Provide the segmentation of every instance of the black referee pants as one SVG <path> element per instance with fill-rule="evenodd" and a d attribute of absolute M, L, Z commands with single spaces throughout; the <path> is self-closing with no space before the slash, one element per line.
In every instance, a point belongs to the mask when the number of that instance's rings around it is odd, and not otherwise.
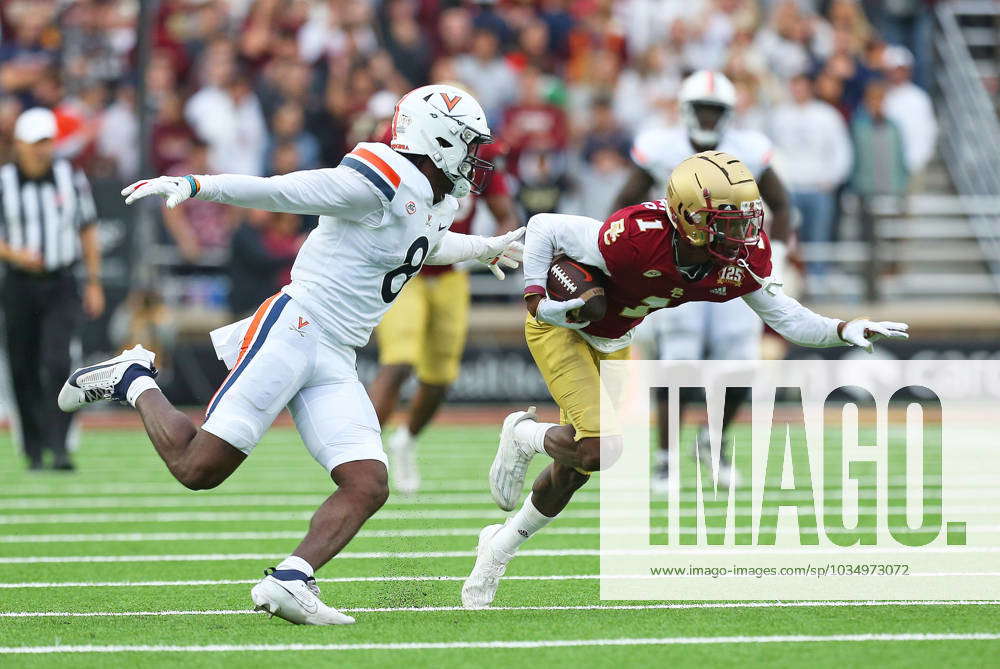
<path fill-rule="evenodd" d="M 19 415 L 25 453 L 31 462 L 40 462 L 45 451 L 51 451 L 56 459 L 65 458 L 71 415 L 60 411 L 56 398 L 71 369 L 70 345 L 82 316 L 81 301 L 78 286 L 72 269 L 39 276 L 8 270 L 0 297 L 4 311 L 6 343 L 17 410 Z"/>

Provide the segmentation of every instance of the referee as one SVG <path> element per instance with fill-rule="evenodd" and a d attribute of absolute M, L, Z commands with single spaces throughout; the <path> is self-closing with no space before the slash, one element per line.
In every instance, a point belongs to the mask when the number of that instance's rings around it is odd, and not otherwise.
<path fill-rule="evenodd" d="M 42 469 L 44 453 L 51 452 L 50 466 L 57 470 L 73 470 L 67 451 L 67 437 L 71 416 L 59 410 L 56 399 L 61 386 L 71 369 L 70 345 L 81 319 L 81 295 L 75 272 L 82 257 L 86 279 L 82 295 L 83 312 L 95 319 L 105 310 L 95 207 L 86 176 L 63 159 L 54 159 L 54 140 L 57 130 L 56 117 L 50 110 L 36 107 L 21 113 L 14 126 L 15 162 L 0 166 L 0 259 L 6 267 L 0 298 L 4 315 L 6 344 L 23 443 L 30 469 Z"/>

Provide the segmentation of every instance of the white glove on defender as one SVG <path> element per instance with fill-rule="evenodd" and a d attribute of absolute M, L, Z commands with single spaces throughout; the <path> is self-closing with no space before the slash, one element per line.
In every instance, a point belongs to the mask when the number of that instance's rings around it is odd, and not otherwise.
<path fill-rule="evenodd" d="M 153 195 L 158 195 L 165 199 L 166 206 L 171 209 L 195 195 L 197 191 L 197 183 L 193 177 L 180 177 L 163 176 L 152 179 L 135 182 L 122 190 L 121 195 L 126 197 L 125 204 L 129 205 L 138 200 Z"/>
<path fill-rule="evenodd" d="M 872 344 L 884 338 L 895 338 L 908 339 L 908 325 L 904 323 L 892 322 L 876 322 L 865 319 L 854 319 L 845 324 L 840 334 L 841 338 L 849 344 L 863 348 L 870 353 L 872 349 Z"/>
<path fill-rule="evenodd" d="M 523 245 L 519 240 L 524 237 L 526 230 L 525 226 L 501 236 L 485 238 L 486 250 L 475 258 L 488 266 L 497 279 L 503 280 L 505 275 L 500 266 L 513 269 L 518 267 L 523 258 Z"/>
<path fill-rule="evenodd" d="M 572 322 L 568 320 L 569 312 L 584 306 L 585 300 L 578 298 L 566 301 L 558 301 L 547 298 L 543 298 L 537 305 L 535 316 L 537 320 L 565 328 L 577 330 L 587 327 L 591 322 Z"/>

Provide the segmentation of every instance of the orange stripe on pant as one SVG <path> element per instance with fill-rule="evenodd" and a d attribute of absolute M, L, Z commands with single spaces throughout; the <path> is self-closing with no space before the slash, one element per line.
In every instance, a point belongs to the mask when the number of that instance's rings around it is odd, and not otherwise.
<path fill-rule="evenodd" d="M 260 330 L 260 325 L 273 302 L 282 294 L 280 292 L 271 296 L 263 302 L 255 313 L 241 343 L 239 354 L 230 371 L 210 400 L 206 407 L 206 412 L 211 407 L 219 393 L 242 361 L 251 345 L 256 334 Z"/>

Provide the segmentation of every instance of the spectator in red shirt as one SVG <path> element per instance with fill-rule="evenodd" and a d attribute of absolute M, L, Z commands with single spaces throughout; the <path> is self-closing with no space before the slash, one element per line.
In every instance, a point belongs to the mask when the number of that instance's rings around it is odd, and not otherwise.
<path fill-rule="evenodd" d="M 511 169 L 515 174 L 519 173 L 518 163 L 521 153 L 529 149 L 562 151 L 566 146 L 568 138 L 568 123 L 564 110 L 546 100 L 543 90 L 545 84 L 542 73 L 537 67 L 529 65 L 525 67 L 520 76 L 520 96 L 518 102 L 508 108 L 504 116 L 501 133 L 510 149 L 510 161 Z"/>

